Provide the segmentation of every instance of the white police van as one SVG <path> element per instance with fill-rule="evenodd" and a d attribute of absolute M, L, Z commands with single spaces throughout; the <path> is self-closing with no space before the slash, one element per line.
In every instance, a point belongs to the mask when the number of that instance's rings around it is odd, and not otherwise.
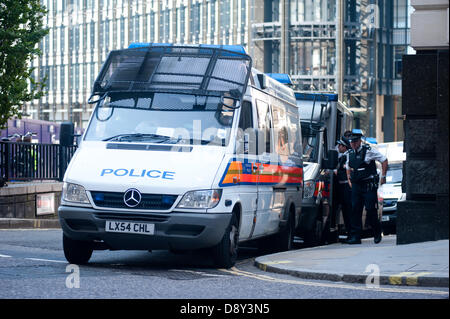
<path fill-rule="evenodd" d="M 292 90 L 252 68 L 252 61 L 241 46 L 132 44 L 130 48 L 111 52 L 94 84 L 90 103 L 97 103 L 79 146 L 66 171 L 61 202 L 58 212 L 63 232 L 64 253 L 69 262 L 80 264 L 88 262 L 94 249 L 125 250 L 187 250 L 211 248 L 215 263 L 220 267 L 230 267 L 235 263 L 239 242 L 270 237 L 264 242 L 280 250 L 290 249 L 301 210 L 303 179 L 301 131 L 295 97 Z"/>

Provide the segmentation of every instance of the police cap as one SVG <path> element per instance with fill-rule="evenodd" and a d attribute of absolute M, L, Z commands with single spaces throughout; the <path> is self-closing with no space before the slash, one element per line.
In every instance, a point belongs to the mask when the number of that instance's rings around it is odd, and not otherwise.
<path fill-rule="evenodd" d="M 349 138 L 350 142 L 355 142 L 359 140 L 364 135 L 362 131 L 363 130 L 358 129 L 354 129 L 352 130 L 352 134 Z"/>
<path fill-rule="evenodd" d="M 336 141 L 338 142 L 336 143 L 344 146 L 348 148 L 349 149 L 351 148 L 349 139 L 347 138 L 348 137 L 342 136 L 340 140 Z"/>

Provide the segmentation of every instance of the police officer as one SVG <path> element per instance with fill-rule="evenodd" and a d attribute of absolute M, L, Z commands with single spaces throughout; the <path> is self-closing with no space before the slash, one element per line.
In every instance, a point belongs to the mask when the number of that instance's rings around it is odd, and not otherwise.
<path fill-rule="evenodd" d="M 361 138 L 363 133 L 359 130 L 355 130 L 350 138 L 350 144 L 352 149 L 348 151 L 346 165 L 348 181 L 352 191 L 351 237 L 347 242 L 349 244 L 361 244 L 362 220 L 362 215 L 363 207 L 365 207 L 367 214 L 366 218 L 369 222 L 374 232 L 374 241 L 377 245 L 381 240 L 381 224 L 378 218 L 377 213 L 378 200 L 377 196 L 378 180 L 381 185 L 385 183 L 386 174 L 388 163 L 387 158 L 377 150 L 372 148 L 367 144 L 362 144 Z M 379 161 L 382 165 L 382 175 L 380 179 L 377 173 L 375 161 Z"/>
<path fill-rule="evenodd" d="M 352 206 L 351 189 L 348 180 L 346 170 L 346 154 L 351 147 L 348 139 L 344 136 L 337 142 L 338 158 L 338 167 L 335 171 L 336 179 L 335 187 L 336 191 L 335 193 L 336 195 L 334 198 L 336 204 L 332 206 L 337 210 L 341 206 L 345 229 L 347 233 L 347 240 L 351 239 L 350 238 L 350 233 L 351 225 L 350 221 Z"/>

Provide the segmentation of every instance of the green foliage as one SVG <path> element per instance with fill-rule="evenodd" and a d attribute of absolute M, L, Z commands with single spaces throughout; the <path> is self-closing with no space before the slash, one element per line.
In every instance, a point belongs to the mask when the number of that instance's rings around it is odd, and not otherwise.
<path fill-rule="evenodd" d="M 48 29 L 43 27 L 43 19 L 46 13 L 45 7 L 40 4 L 40 0 L 0 0 L 0 128 L 4 128 L 9 118 L 16 115 L 20 118 L 22 115 L 22 108 L 25 102 L 40 98 L 44 94 L 42 90 L 45 85 L 36 81 L 32 77 L 32 73 L 34 69 L 30 67 L 30 63 L 33 58 L 41 53 L 37 45 L 41 40 L 48 33 Z"/>

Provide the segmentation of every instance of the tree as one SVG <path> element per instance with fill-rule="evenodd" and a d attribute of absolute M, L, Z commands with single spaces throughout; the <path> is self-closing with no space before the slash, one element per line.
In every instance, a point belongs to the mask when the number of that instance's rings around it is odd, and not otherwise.
<path fill-rule="evenodd" d="M 37 45 L 41 40 L 48 33 L 48 29 L 43 27 L 43 18 L 47 12 L 44 6 L 40 4 L 41 0 L 0 0 L 0 129 L 5 128 L 9 118 L 13 116 L 21 117 L 23 113 L 22 109 L 25 102 L 40 98 L 43 94 L 44 83 L 36 81 L 32 76 L 34 68 L 29 66 L 34 56 L 42 54 Z"/>

